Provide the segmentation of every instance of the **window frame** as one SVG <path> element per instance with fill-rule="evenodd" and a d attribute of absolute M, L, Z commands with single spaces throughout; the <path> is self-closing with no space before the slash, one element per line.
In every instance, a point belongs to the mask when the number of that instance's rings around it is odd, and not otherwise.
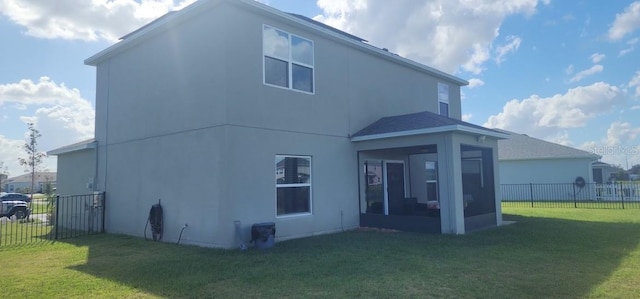
<path fill-rule="evenodd" d="M 314 95 L 316 90 L 315 77 L 315 44 L 313 40 L 294 34 L 271 25 L 263 24 L 262 27 L 262 55 L 263 77 L 263 84 L 269 86 L 287 90 L 290 90 L 307 94 Z M 265 42 L 264 33 L 267 28 L 270 28 L 286 34 L 288 43 L 288 56 L 287 58 L 268 55 L 265 52 Z M 266 57 L 282 61 L 287 62 L 287 80 L 288 86 L 286 87 L 269 83 L 267 82 L 266 69 Z M 312 64 L 310 65 L 306 63 L 294 60 L 292 48 L 293 48 L 293 39 L 294 37 L 310 43 L 312 48 L 311 59 Z M 293 73 L 294 65 L 301 67 L 306 68 L 311 70 L 311 92 L 308 91 L 294 88 L 293 84 L 294 80 L 294 75 Z"/>
<path fill-rule="evenodd" d="M 450 91 L 449 84 L 447 84 L 442 82 L 438 82 L 437 85 L 438 108 L 438 114 L 443 116 L 450 117 L 450 104 L 449 97 Z M 441 108 L 441 104 L 446 104 L 447 107 L 446 116 L 443 112 Z M 441 92 L 441 87 L 446 88 L 446 97 L 440 97 L 444 94 L 442 93 Z"/>
<path fill-rule="evenodd" d="M 308 216 L 313 214 L 313 185 L 312 181 L 313 177 L 312 171 L 313 167 L 312 160 L 313 160 L 311 155 L 298 155 L 280 154 L 276 154 L 274 163 L 276 177 L 278 175 L 278 159 L 283 157 L 283 160 L 287 158 L 295 158 L 308 159 L 309 163 L 309 176 L 308 183 L 278 184 L 277 177 L 275 179 L 275 214 L 276 218 L 283 218 L 304 216 Z M 308 201 L 309 210 L 308 212 L 292 213 L 278 215 L 278 188 L 295 188 L 299 187 L 309 187 L 309 203 Z"/>

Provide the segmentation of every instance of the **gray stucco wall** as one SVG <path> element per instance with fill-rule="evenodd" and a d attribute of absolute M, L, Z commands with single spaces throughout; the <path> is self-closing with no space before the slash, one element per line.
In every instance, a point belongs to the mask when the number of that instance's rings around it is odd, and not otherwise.
<path fill-rule="evenodd" d="M 528 201 L 532 199 L 537 200 L 586 200 L 595 198 L 595 190 L 592 185 L 587 185 L 587 189 L 574 186 L 574 182 L 578 176 L 582 177 L 587 183 L 593 182 L 591 166 L 592 161 L 589 159 L 548 159 L 546 160 L 519 160 L 499 161 L 500 175 L 501 184 L 503 184 L 502 195 L 505 200 L 520 200 Z"/>
<path fill-rule="evenodd" d="M 580 176 L 584 178 L 586 182 L 592 182 L 591 159 L 547 159 L 545 160 L 506 160 L 499 161 L 500 173 L 500 180 L 501 184 L 527 184 L 531 183 L 538 184 L 543 184 L 574 183 L 576 178 Z"/>
<path fill-rule="evenodd" d="M 93 191 L 93 186 L 95 178 L 95 166 L 96 164 L 95 149 L 87 149 L 58 155 L 57 160 L 57 172 L 56 193 L 60 195 L 78 195 L 91 194 Z"/>
<path fill-rule="evenodd" d="M 98 142 L 98 189 L 107 191 L 106 228 L 108 232 L 142 236 L 150 206 L 161 199 L 165 212 L 165 241 L 176 241 L 183 225 L 187 224 L 181 243 L 221 247 L 235 247 L 234 220 L 242 221 L 245 242 L 249 239 L 249 230 L 252 223 L 270 221 L 276 222 L 278 240 L 311 235 L 358 226 L 358 168 L 355 148 L 348 137 L 380 117 L 429 110 L 437 113 L 437 82 L 450 83 L 450 110 L 453 117 L 460 118 L 460 91 L 455 84 L 365 53 L 335 40 L 300 28 L 289 21 L 278 20 L 224 3 L 173 26 L 170 30 L 152 36 L 97 66 L 96 135 Z M 313 40 L 315 48 L 315 95 L 263 85 L 262 27 L 263 23 Z M 276 218 L 275 158 L 277 154 L 308 155 L 312 157 L 312 215 Z"/>
<path fill-rule="evenodd" d="M 228 53 L 226 57 L 228 85 L 228 123 L 246 126 L 332 135 L 345 136 L 356 132 L 382 117 L 424 111 L 438 112 L 437 82 L 450 84 L 450 109 L 452 117 L 461 119 L 460 88 L 453 83 L 370 54 L 309 30 L 281 19 L 269 18 L 256 13 L 247 13 L 232 6 L 226 14 L 232 29 L 228 33 Z M 262 60 L 262 24 L 269 25 L 314 41 L 315 57 L 315 95 L 276 88 L 262 84 L 263 77 Z"/>

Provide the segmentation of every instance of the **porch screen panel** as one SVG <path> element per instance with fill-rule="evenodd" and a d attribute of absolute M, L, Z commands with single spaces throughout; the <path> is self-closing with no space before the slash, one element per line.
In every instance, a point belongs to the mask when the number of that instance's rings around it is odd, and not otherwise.
<path fill-rule="evenodd" d="M 379 214 L 384 214 L 385 209 L 384 205 L 384 201 L 382 171 L 382 165 L 381 161 L 366 161 L 365 164 L 366 188 L 365 186 L 366 204 L 366 213 Z"/>

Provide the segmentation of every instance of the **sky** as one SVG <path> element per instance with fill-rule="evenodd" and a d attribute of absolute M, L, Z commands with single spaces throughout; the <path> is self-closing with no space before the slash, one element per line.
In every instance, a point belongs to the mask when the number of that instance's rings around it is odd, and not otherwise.
<path fill-rule="evenodd" d="M 602 161 L 627 168 L 640 163 L 640 1 L 476 0 L 260 0 L 265 4 L 284 11 L 305 15 L 365 39 L 375 46 L 468 80 L 470 84 L 462 89 L 462 120 L 492 128 L 500 128 L 596 153 L 602 156 Z M 82 63 L 85 59 L 117 42 L 118 38 L 170 11 L 182 8 L 195 0 L 0 0 L 0 158 L 1 172 L 8 172 L 10 177 L 24 174 L 25 170 L 17 161 L 26 154 L 21 148 L 27 135 L 27 124 L 33 122 L 42 135 L 39 141 L 39 150 L 46 151 L 93 137 L 95 106 L 95 69 Z M 56 157 L 48 157 L 43 166 L 50 171 L 56 171 Z"/>

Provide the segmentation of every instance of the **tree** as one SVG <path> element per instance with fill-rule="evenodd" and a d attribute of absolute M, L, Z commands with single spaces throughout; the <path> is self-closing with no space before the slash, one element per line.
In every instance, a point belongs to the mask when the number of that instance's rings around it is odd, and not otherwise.
<path fill-rule="evenodd" d="M 5 180 L 7 179 L 9 174 L 8 169 L 8 167 L 4 165 L 4 162 L 0 161 L 0 192 L 3 191 L 3 180 Z"/>
<path fill-rule="evenodd" d="M 33 190 L 35 190 L 35 177 L 37 172 L 41 170 L 41 165 L 46 157 L 46 153 L 38 151 L 37 147 L 38 139 L 41 135 L 39 131 L 35 128 L 34 123 L 28 123 L 29 134 L 23 148 L 27 155 L 27 158 L 19 158 L 19 163 L 25 167 L 25 172 L 31 172 L 31 185 L 30 192 L 32 200 L 33 198 Z"/>
<path fill-rule="evenodd" d="M 640 164 L 635 164 L 637 165 L 633 165 L 629 171 L 632 174 L 640 174 Z"/>

